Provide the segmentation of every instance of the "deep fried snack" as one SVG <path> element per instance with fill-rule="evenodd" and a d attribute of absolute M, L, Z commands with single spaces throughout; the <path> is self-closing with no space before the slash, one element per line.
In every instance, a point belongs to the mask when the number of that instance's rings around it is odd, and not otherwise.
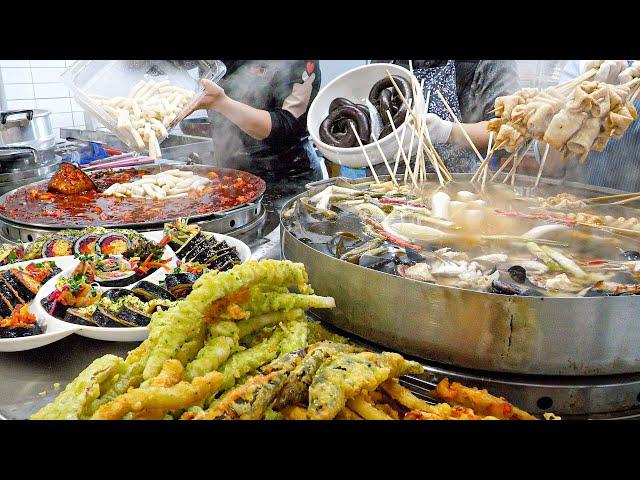
<path fill-rule="evenodd" d="M 363 420 L 363 418 L 361 417 L 352 410 L 347 407 L 345 407 L 336 415 L 335 419 L 340 420 Z"/>
<path fill-rule="evenodd" d="M 281 412 L 284 416 L 286 420 L 308 420 L 307 411 L 306 407 L 298 405 L 292 405 L 284 408 Z"/>
<path fill-rule="evenodd" d="M 201 415 L 194 417 L 194 419 L 225 419 L 256 420 L 264 418 L 265 414 L 283 385 L 289 373 L 299 365 L 304 355 L 305 349 L 297 351 L 278 357 L 263 368 L 261 374 L 255 375 L 233 389 L 227 392 L 206 411 Z"/>
<path fill-rule="evenodd" d="M 285 334 L 280 346 L 280 353 L 285 354 L 297 351 L 305 348 L 307 344 L 307 338 L 308 330 L 306 321 L 293 321 L 283 325 L 283 327 Z"/>
<path fill-rule="evenodd" d="M 345 337 L 329 331 L 319 322 L 315 321 L 308 321 L 308 343 L 312 344 L 325 341 L 329 341 L 335 343 L 345 344 L 349 342 Z"/>
<path fill-rule="evenodd" d="M 261 315 L 266 313 L 278 311 L 288 311 L 296 309 L 307 310 L 313 308 L 335 308 L 335 300 L 331 297 L 325 297 L 314 295 L 297 294 L 293 293 L 265 292 L 258 293 L 253 293 L 247 303 L 241 306 L 244 310 L 249 312 L 253 316 Z"/>
<path fill-rule="evenodd" d="M 392 398 L 400 404 L 410 410 L 420 410 L 425 412 L 436 413 L 433 409 L 433 406 L 416 396 L 409 390 L 401 385 L 397 379 L 389 379 L 381 385 L 381 388 Z"/>
<path fill-rule="evenodd" d="M 299 309 L 295 309 L 284 312 L 273 312 L 253 317 L 237 322 L 237 326 L 239 331 L 239 337 L 243 338 L 263 328 L 276 325 L 282 322 L 288 322 L 305 318 L 303 310 Z"/>
<path fill-rule="evenodd" d="M 145 379 L 153 378 L 159 373 L 165 360 L 175 357 L 184 343 L 204 332 L 204 318 L 212 303 L 247 286 L 264 282 L 278 286 L 305 285 L 308 278 L 303 264 L 287 261 L 263 260 L 258 262 L 249 261 L 224 272 L 211 271 L 204 274 L 196 281 L 191 292 L 185 299 L 169 309 L 154 313 L 150 324 L 148 341 L 152 345 L 145 363 L 143 374 Z"/>
<path fill-rule="evenodd" d="M 452 404 L 470 408 L 475 412 L 484 416 L 491 416 L 502 419 L 535 420 L 534 416 L 514 406 L 503 398 L 496 397 L 488 393 L 486 389 L 480 390 L 475 387 L 466 387 L 456 382 L 450 384 L 448 379 L 445 378 L 437 384 L 435 392 L 438 397 Z"/>
<path fill-rule="evenodd" d="M 123 359 L 114 355 L 106 355 L 97 359 L 81 372 L 54 400 L 32 416 L 32 420 L 73 420 L 87 417 L 87 409 L 92 402 L 99 397 L 106 384 L 118 374 L 122 373 L 125 367 Z"/>
<path fill-rule="evenodd" d="M 95 420 L 106 420 L 121 419 L 129 412 L 137 413 L 146 410 L 160 410 L 165 413 L 186 408 L 203 400 L 220 387 L 224 376 L 218 372 L 210 372 L 202 377 L 196 377 L 191 383 L 183 381 L 167 388 L 159 386 L 151 386 L 141 389 L 132 389 L 99 408 L 91 418 Z"/>
<path fill-rule="evenodd" d="M 262 419 L 267 409 L 284 382 L 287 373 L 283 371 L 275 371 L 269 374 L 254 376 L 239 386 L 227 392 L 213 405 L 201 415 L 194 416 L 194 420 L 257 420 Z"/>
<path fill-rule="evenodd" d="M 320 342 L 308 347 L 306 355 L 300 364 L 292 372 L 274 402 L 273 406 L 274 410 L 280 410 L 290 405 L 307 402 L 309 388 L 317 371 L 325 360 L 329 359 L 332 355 L 343 352 L 353 352 L 357 350 L 355 346 L 330 342 Z"/>
<path fill-rule="evenodd" d="M 400 415 L 399 411 L 394 409 L 390 404 L 384 403 L 380 403 L 375 405 L 375 409 L 376 408 L 384 413 L 390 417 L 394 420 L 400 420 Z"/>
<path fill-rule="evenodd" d="M 280 343 L 283 337 L 283 332 L 280 330 L 276 330 L 271 337 L 254 347 L 237 353 L 232 356 L 221 366 L 220 371 L 223 375 L 224 379 L 220 391 L 223 391 L 233 387 L 240 378 L 272 360 L 277 357 Z"/>
<path fill-rule="evenodd" d="M 388 378 L 392 378 L 407 374 L 418 374 L 423 372 L 423 367 L 416 362 L 408 361 L 397 353 L 383 352 L 379 354 L 370 352 L 362 352 L 360 353 L 343 353 L 336 356 L 322 365 L 314 378 L 309 391 L 309 417 L 316 420 L 331 419 L 346 405 L 347 400 L 359 394 L 363 390 L 373 391 Z"/>
<path fill-rule="evenodd" d="M 189 380 L 202 375 L 219 368 L 232 354 L 238 350 L 238 327 L 232 322 L 220 322 L 217 324 L 208 326 L 210 336 L 202 348 L 197 354 L 195 359 L 188 363 L 185 369 L 185 378 Z"/>
<path fill-rule="evenodd" d="M 350 399 L 347 402 L 347 407 L 352 410 L 366 420 L 393 420 L 390 416 L 377 408 L 371 403 L 364 398 L 365 397 L 361 395 Z"/>
<path fill-rule="evenodd" d="M 423 411 L 419 410 L 413 410 L 406 413 L 403 420 L 446 420 L 446 418 L 436 414 Z"/>
<path fill-rule="evenodd" d="M 104 389 L 104 393 L 90 403 L 87 409 L 87 415 L 90 417 L 100 406 L 109 402 L 127 391 L 131 387 L 136 388 L 142 383 L 142 373 L 144 366 L 143 362 L 148 350 L 147 340 L 135 349 L 129 352 L 124 362 L 124 372 L 113 378 L 108 387 Z"/>
<path fill-rule="evenodd" d="M 167 388 L 173 386 L 182 381 L 184 369 L 180 361 L 173 359 L 171 360 L 167 360 L 164 365 L 162 370 L 158 376 L 153 378 L 149 383 L 150 386 Z"/>

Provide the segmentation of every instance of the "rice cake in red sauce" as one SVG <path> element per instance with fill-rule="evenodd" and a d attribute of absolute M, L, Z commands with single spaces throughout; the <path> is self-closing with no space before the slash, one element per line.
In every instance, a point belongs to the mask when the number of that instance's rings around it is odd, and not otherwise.
<path fill-rule="evenodd" d="M 197 175 L 205 176 L 211 180 L 202 192 L 191 192 L 188 197 L 164 200 L 121 198 L 110 196 L 101 196 L 98 192 L 92 191 L 80 194 L 66 195 L 47 192 L 48 179 L 21 187 L 7 194 L 0 207 L 0 216 L 16 222 L 64 228 L 81 228 L 91 226 L 120 226 L 135 223 L 171 221 L 179 217 L 191 217 L 208 214 L 229 209 L 254 200 L 265 191 L 265 181 L 252 174 L 238 170 L 209 167 L 181 168 L 181 170 L 191 170 Z M 99 190 L 103 191 L 112 184 L 132 182 L 144 175 L 160 173 L 160 169 L 130 169 L 106 170 L 89 174 Z M 167 170 L 178 168 L 174 166 L 161 169 Z"/>

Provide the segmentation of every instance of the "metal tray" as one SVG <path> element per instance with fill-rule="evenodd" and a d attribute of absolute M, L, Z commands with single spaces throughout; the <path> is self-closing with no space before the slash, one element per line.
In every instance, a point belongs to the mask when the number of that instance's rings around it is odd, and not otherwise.
<path fill-rule="evenodd" d="M 229 221 L 230 228 L 236 228 L 255 219 L 262 213 L 261 204 L 266 186 L 265 181 L 249 173 L 243 171 L 242 174 L 255 178 L 258 184 L 258 194 L 249 202 L 224 210 L 203 214 L 189 216 L 190 222 L 211 222 L 215 220 L 224 219 L 237 214 L 237 221 L 233 222 Z M 63 224 L 55 226 L 15 220 L 0 214 L 0 234 L 10 240 L 32 241 L 43 233 L 59 230 L 65 228 L 83 228 L 75 225 L 68 226 Z M 109 223 L 102 226 L 113 228 L 128 228 L 138 230 L 152 230 L 161 229 L 166 222 L 175 220 L 173 218 L 164 218 L 151 221 L 136 223 Z M 181 170 L 192 170 L 197 173 L 207 173 L 214 171 L 222 175 L 239 172 L 237 170 L 199 165 L 180 165 Z M 142 166 L 125 168 L 143 169 L 153 172 L 165 167 L 165 165 L 146 165 Z M 45 179 L 19 188 L 32 188 L 49 180 Z M 7 196 L 14 192 L 10 191 L 0 196 L 0 204 L 4 203 Z M 175 165 L 167 165 L 169 169 Z"/>
<path fill-rule="evenodd" d="M 361 267 L 320 252 L 296 238 L 280 220 L 282 256 L 290 260 L 305 263 L 311 283 L 318 294 L 333 296 L 338 307 L 315 312 L 323 319 L 346 331 L 383 346 L 425 359 L 469 369 L 535 375 L 604 375 L 640 372 L 640 296 L 575 298 L 531 297 L 501 295 L 425 283 Z M 563 183 L 567 190 L 589 196 L 613 190 L 573 183 Z M 284 205 L 281 212 L 287 210 L 302 193 Z M 458 180 L 468 180 L 470 175 L 458 174 L 453 177 Z M 520 184 L 532 178 L 519 176 Z M 544 183 L 557 185 L 561 182 L 548 180 Z M 372 181 L 368 178 L 359 181 Z"/>

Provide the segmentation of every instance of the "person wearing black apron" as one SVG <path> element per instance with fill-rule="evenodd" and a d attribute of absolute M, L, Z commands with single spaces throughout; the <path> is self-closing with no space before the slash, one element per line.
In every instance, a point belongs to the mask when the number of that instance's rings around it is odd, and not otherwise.
<path fill-rule="evenodd" d="M 321 77 L 318 60 L 222 60 L 227 69 L 226 75 L 216 84 L 205 79 L 201 82 L 207 94 L 195 105 L 194 110 L 206 109 L 212 126 L 214 165 L 248 171 L 261 177 L 267 182 L 267 194 L 275 194 L 280 198 L 302 192 L 305 184 L 323 178 L 323 167 L 310 143 L 306 125 L 307 112 L 320 87 Z"/>
<path fill-rule="evenodd" d="M 420 83 L 424 80 L 424 98 L 430 91 L 430 99 L 425 123 L 435 147 L 450 171 L 454 173 L 473 173 L 479 166 L 480 161 L 471 148 L 460 127 L 451 116 L 436 92 L 440 91 L 480 153 L 485 153 L 488 145 L 489 135 L 486 129 L 487 121 L 493 117 L 492 111 L 496 97 L 510 94 L 519 89 L 519 80 L 516 69 L 515 61 L 478 60 L 474 61 L 456 60 L 412 60 L 413 72 Z M 393 63 L 409 69 L 409 60 L 377 60 L 373 62 Z M 377 173 L 388 174 L 385 165 L 381 164 L 374 167 Z M 401 162 L 398 171 L 404 171 L 404 166 Z M 428 171 L 432 171 L 431 166 L 427 164 Z"/>

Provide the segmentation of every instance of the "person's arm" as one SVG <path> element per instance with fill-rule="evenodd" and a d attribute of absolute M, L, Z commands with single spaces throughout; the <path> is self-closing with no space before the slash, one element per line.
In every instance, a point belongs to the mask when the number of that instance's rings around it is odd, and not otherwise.
<path fill-rule="evenodd" d="M 487 131 L 487 121 L 477 122 L 479 123 L 456 124 L 458 123 L 453 124 L 449 138 L 448 143 L 456 144 L 470 149 L 469 143 L 461 129 L 463 128 L 481 154 L 485 153 L 488 145 L 489 135 Z"/>
<path fill-rule="evenodd" d="M 288 61 L 279 66 L 279 71 L 275 78 L 273 88 L 273 95 L 275 99 L 275 109 L 270 111 L 257 109 L 228 97 L 221 86 L 207 80 L 202 80 L 202 84 L 207 94 L 195 105 L 194 110 L 206 109 L 215 111 L 223 115 L 248 135 L 257 140 L 262 140 L 275 147 L 286 145 L 299 137 L 306 127 L 306 116 L 309 105 L 319 90 L 320 76 L 318 61 Z"/>
<path fill-rule="evenodd" d="M 455 144 L 467 149 L 471 148 L 468 140 L 461 129 L 463 129 L 481 154 L 485 153 L 488 145 L 489 135 L 487 128 L 487 120 L 493 117 L 492 111 L 497 97 L 514 93 L 519 87 L 519 81 L 514 61 L 492 61 L 482 60 L 478 64 L 474 72 L 472 81 L 468 87 L 469 91 L 458 93 L 461 100 L 461 124 L 435 118 L 428 118 L 428 126 L 430 134 L 432 129 L 439 133 L 435 138 L 441 143 L 448 143 Z"/>
<path fill-rule="evenodd" d="M 227 96 L 223 88 L 209 80 L 203 79 L 201 83 L 206 93 L 204 97 L 194 106 L 194 111 L 200 109 L 212 110 L 220 113 L 226 117 L 247 134 L 258 140 L 262 140 L 270 135 L 272 128 L 271 117 L 267 111 L 257 109 L 232 99 Z"/>

